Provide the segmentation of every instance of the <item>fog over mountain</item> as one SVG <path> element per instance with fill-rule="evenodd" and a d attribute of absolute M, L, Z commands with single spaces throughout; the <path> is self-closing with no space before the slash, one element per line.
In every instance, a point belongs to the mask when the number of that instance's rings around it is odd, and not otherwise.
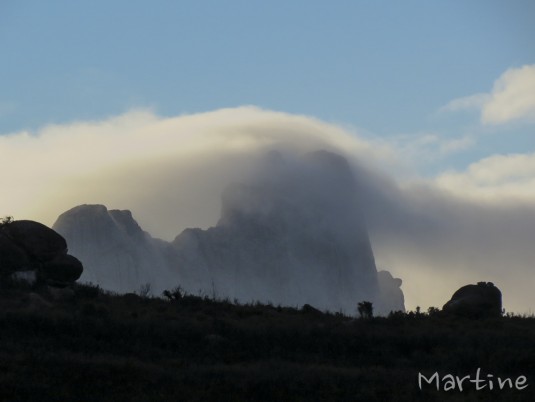
<path fill-rule="evenodd" d="M 150 284 L 153 290 L 160 292 L 175 283 L 178 285 L 177 277 L 170 271 L 169 246 L 166 242 L 151 237 L 148 233 L 144 232 L 134 219 L 130 211 L 109 210 L 104 205 L 81 205 L 70 210 L 61 215 L 52 228 L 68 239 L 69 251 L 83 258 L 84 270 L 80 281 L 98 284 L 108 290 L 124 293 L 139 290 L 142 285 Z"/>
<path fill-rule="evenodd" d="M 106 289 L 122 292 L 135 291 L 148 282 L 156 294 L 179 285 L 187 292 L 225 297 L 242 302 L 261 301 L 284 305 L 301 306 L 308 303 L 320 309 L 354 314 L 357 301 L 371 300 L 377 313 L 386 314 L 390 311 L 404 310 L 403 294 L 399 288 L 402 282 L 384 271 L 378 276 L 365 222 L 360 209 L 358 188 L 349 165 L 344 158 L 332 152 L 318 151 L 290 159 L 276 150 L 262 155 L 244 182 L 230 184 L 222 194 L 222 213 L 217 225 L 206 230 L 195 228 L 187 228 L 170 243 L 153 239 L 138 226 L 129 211 L 107 210 L 103 205 L 81 205 L 62 214 L 53 227 L 66 238 L 72 252 L 82 260 L 85 268 L 82 280 L 97 283 Z"/>
<path fill-rule="evenodd" d="M 535 191 L 532 182 L 535 155 L 490 157 L 475 163 L 465 172 L 448 172 L 433 178 L 423 179 L 411 174 L 410 165 L 401 151 L 388 144 L 365 140 L 355 131 L 307 117 L 243 107 L 187 116 L 163 118 L 146 111 L 135 111 L 103 121 L 50 126 L 36 133 L 16 133 L 0 137 L 1 164 L 10 174 L 5 176 L 4 187 L 9 189 L 0 200 L 0 213 L 20 219 L 35 219 L 51 225 L 61 213 L 81 204 L 102 204 L 109 209 L 130 210 L 141 227 L 153 236 L 171 241 L 186 228 L 202 228 L 197 241 L 202 245 L 227 211 L 222 205 L 222 193 L 227 207 L 232 200 L 224 190 L 235 184 L 268 181 L 272 167 L 258 162 L 272 150 L 284 155 L 288 172 L 292 172 L 303 155 L 320 150 L 333 152 L 344 157 L 354 177 L 358 191 L 358 209 L 365 220 L 377 270 L 385 269 L 402 279 L 407 308 L 440 306 L 462 285 L 479 281 L 493 281 L 503 292 L 504 307 L 510 311 L 526 312 L 535 310 L 533 262 L 535 258 Z M 336 220 L 344 222 L 345 209 L 341 206 Z M 306 208 L 309 199 L 298 197 Z M 248 194 L 243 188 L 238 193 Z"/>

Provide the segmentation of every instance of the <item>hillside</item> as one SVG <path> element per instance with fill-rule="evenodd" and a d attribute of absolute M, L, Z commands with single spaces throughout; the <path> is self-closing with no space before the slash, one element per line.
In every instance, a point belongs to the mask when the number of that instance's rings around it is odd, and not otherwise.
<path fill-rule="evenodd" d="M 5 283 L 0 293 L 0 341 L 2 346 L 0 362 L 0 401 L 207 401 L 315 401 L 456 401 L 475 400 L 532 401 L 535 394 L 535 318 L 515 317 L 472 321 L 418 313 L 397 314 L 388 318 L 356 319 L 338 314 L 325 314 L 309 307 L 298 309 L 265 305 L 235 305 L 229 301 L 171 293 L 168 298 L 143 297 L 135 294 L 117 295 L 106 293 L 94 286 L 76 285 L 73 291 L 51 295 L 46 288 L 25 289 Z M 528 387 L 523 390 L 475 390 L 474 385 L 466 382 L 464 392 L 438 390 L 427 384 L 420 391 L 418 384 L 418 372 L 430 377 L 434 372 L 461 376 L 474 375 L 477 368 L 496 377 L 527 377 Z"/>

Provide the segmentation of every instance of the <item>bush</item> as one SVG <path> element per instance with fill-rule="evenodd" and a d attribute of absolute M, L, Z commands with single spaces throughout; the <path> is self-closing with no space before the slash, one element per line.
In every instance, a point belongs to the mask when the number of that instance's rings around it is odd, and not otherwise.
<path fill-rule="evenodd" d="M 14 220 L 15 219 L 11 216 L 4 216 L 0 221 L 0 227 L 6 225 L 7 225 L 13 222 Z"/>
<path fill-rule="evenodd" d="M 184 297 L 184 293 L 181 287 L 177 286 L 171 290 L 164 290 L 162 294 L 165 297 L 170 301 L 176 301 L 180 300 Z"/>
<path fill-rule="evenodd" d="M 140 297 L 145 298 L 150 298 L 151 294 L 152 295 L 151 285 L 150 283 L 146 283 L 143 285 L 141 285 L 137 293 Z"/>
<path fill-rule="evenodd" d="M 373 316 L 373 305 L 372 303 L 367 301 L 363 301 L 358 303 L 358 312 L 361 318 L 372 318 Z"/>

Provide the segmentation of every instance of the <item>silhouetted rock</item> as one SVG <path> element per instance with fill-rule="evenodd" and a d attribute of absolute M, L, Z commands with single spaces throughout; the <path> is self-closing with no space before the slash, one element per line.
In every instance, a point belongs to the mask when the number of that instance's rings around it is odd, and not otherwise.
<path fill-rule="evenodd" d="M 256 300 L 286 305 L 308 305 L 327 310 L 354 313 L 357 300 L 370 300 L 375 303 L 381 298 L 373 253 L 364 219 L 358 207 L 359 192 L 351 170 L 345 158 L 327 151 L 308 153 L 296 161 L 297 165 L 289 164 L 271 153 L 260 168 L 262 175 L 255 175 L 254 180 L 234 184 L 226 188 L 222 196 L 222 215 L 217 225 L 206 230 L 186 229 L 173 242 L 179 261 L 180 284 L 186 289 L 201 289 L 209 294 L 212 288 L 219 295 L 245 302 Z M 385 309 L 402 310 L 404 305 L 387 305 Z"/>
<path fill-rule="evenodd" d="M 165 289 L 178 285 L 176 272 L 172 278 L 169 269 L 173 264 L 168 259 L 170 245 L 163 241 L 153 238 L 147 233 L 143 231 L 134 219 L 130 211 L 124 210 L 109 210 L 103 205 L 80 205 L 60 215 L 52 227 L 69 241 L 70 252 L 82 261 L 84 267 L 84 271 L 81 277 L 82 281 L 97 284 L 107 289 L 123 293 L 136 291 L 143 285 L 150 284 L 153 291 L 159 294 Z"/>
<path fill-rule="evenodd" d="M 67 253 L 67 244 L 64 238 L 53 230 L 42 224 L 34 221 L 26 220 L 18 220 L 2 226 L 2 233 L 6 236 L 16 245 L 23 249 L 27 255 L 36 260 L 42 262 L 50 261 L 59 255 Z"/>
<path fill-rule="evenodd" d="M 33 282 L 37 277 L 51 284 L 62 286 L 72 283 L 78 279 L 83 271 L 83 267 L 79 260 L 72 256 L 67 254 L 67 244 L 64 238 L 53 230 L 40 223 L 27 220 L 21 220 L 0 225 L 0 273 L 4 276 L 9 275 L 13 278 Z"/>
<path fill-rule="evenodd" d="M 20 247 L 13 243 L 13 241 L 5 235 L 1 227 L 0 230 L 0 274 L 6 275 L 7 274 L 11 274 L 20 271 L 30 271 L 37 268 L 32 263 L 24 250 Z"/>
<path fill-rule="evenodd" d="M 451 299 L 443 307 L 443 313 L 473 318 L 498 317 L 502 316 L 502 295 L 500 290 L 490 282 L 478 282 L 478 285 L 467 285 L 462 287 L 454 293 Z"/>
<path fill-rule="evenodd" d="M 377 275 L 380 293 L 381 296 L 376 306 L 376 313 L 380 315 L 386 315 L 392 311 L 405 311 L 404 306 L 404 295 L 401 289 L 402 281 L 400 278 L 394 278 L 389 271 L 383 271 L 378 271 Z"/>
<path fill-rule="evenodd" d="M 42 271 L 48 280 L 58 283 L 71 283 L 77 280 L 83 272 L 83 268 L 82 264 L 78 259 L 71 255 L 60 255 L 53 259 L 43 264 Z"/>
<path fill-rule="evenodd" d="M 378 275 L 364 217 L 361 213 L 359 189 L 350 166 L 344 157 L 327 151 L 317 151 L 292 159 L 285 159 L 279 152 L 271 152 L 260 162 L 251 178 L 228 186 L 222 194 L 222 210 L 219 222 L 209 229 L 187 228 L 170 243 L 155 239 L 141 229 L 129 211 L 108 210 L 104 205 L 81 205 L 62 214 L 52 227 L 67 239 L 71 252 L 83 262 L 85 268 L 80 280 L 96 283 L 104 288 L 122 293 L 135 291 L 148 282 L 155 295 L 179 285 L 185 292 L 223 297 L 242 302 L 260 301 L 286 305 L 310 305 L 316 308 L 353 314 L 358 300 L 369 300 L 378 306 L 377 311 L 386 315 L 389 311 L 404 310 L 403 294 L 400 288 L 401 281 L 385 274 Z"/>

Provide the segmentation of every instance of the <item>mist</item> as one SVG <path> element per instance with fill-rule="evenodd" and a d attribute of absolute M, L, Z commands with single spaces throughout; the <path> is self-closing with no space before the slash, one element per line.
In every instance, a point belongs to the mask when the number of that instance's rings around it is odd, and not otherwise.
<path fill-rule="evenodd" d="M 0 164 L 3 188 L 0 200 L 0 215 L 11 215 L 18 219 L 35 219 L 50 226 L 61 213 L 79 204 L 103 204 L 112 209 L 129 209 L 143 228 L 156 237 L 171 240 L 184 229 L 190 227 L 207 228 L 216 224 L 221 214 L 223 190 L 231 183 L 263 179 L 267 173 L 258 162 L 269 151 L 278 150 L 290 163 L 306 153 L 324 149 L 338 153 L 347 159 L 359 185 L 359 199 L 355 206 L 366 221 L 378 269 L 387 269 L 396 277 L 402 278 L 407 308 L 436 306 L 441 307 L 459 286 L 480 281 L 492 281 L 502 290 L 505 309 L 521 313 L 535 311 L 535 277 L 533 273 L 535 226 L 535 196 L 525 192 L 521 198 L 507 191 L 511 183 L 502 181 L 481 196 L 474 184 L 466 180 L 423 179 L 405 174 L 411 171 L 410 163 L 393 147 L 365 139 L 355 130 L 323 122 L 313 118 L 263 110 L 255 107 L 242 107 L 199 114 L 174 117 L 160 117 L 148 110 L 136 110 L 102 121 L 50 125 L 36 132 L 9 133 L 0 137 Z M 454 177 L 470 179 L 469 172 L 460 172 Z"/>

